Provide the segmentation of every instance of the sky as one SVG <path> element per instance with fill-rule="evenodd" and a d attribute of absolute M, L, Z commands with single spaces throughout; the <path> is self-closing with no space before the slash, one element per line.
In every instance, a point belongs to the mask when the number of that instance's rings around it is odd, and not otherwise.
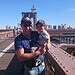
<path fill-rule="evenodd" d="M 50 25 L 57 25 L 57 26 L 61 24 L 65 24 L 69 25 L 74 28 L 75 28 L 75 0 L 0 0 L 0 28 L 2 28 L 6 27 L 6 25 L 13 27 L 14 26 L 18 26 L 18 24 L 19 24 L 22 17 L 22 12 L 27 12 L 31 11 L 31 9 L 33 5 L 33 3 L 35 7 L 37 12 L 37 18 L 40 19 L 46 20 L 45 21 L 46 23 Z"/>

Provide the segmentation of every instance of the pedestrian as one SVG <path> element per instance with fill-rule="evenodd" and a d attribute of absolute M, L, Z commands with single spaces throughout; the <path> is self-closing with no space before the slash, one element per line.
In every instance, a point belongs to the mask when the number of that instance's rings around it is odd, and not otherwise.
<path fill-rule="evenodd" d="M 21 72 L 21 75 L 39 75 L 43 75 L 41 73 L 39 74 L 38 71 L 36 64 L 36 60 L 38 57 L 39 56 L 43 54 L 44 52 L 42 47 L 41 47 L 34 51 L 32 49 L 32 40 L 31 42 L 32 38 L 31 40 L 32 34 L 32 24 L 31 20 L 27 17 L 28 18 L 22 18 L 21 22 L 21 26 L 22 30 L 21 34 L 18 35 L 15 39 L 15 45 L 14 43 L 15 47 L 17 58 L 21 65 L 21 70 L 20 68 Z"/>

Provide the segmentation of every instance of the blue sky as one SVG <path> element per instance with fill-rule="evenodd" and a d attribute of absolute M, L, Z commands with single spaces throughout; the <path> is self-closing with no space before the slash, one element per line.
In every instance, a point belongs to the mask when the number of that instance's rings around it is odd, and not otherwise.
<path fill-rule="evenodd" d="M 32 9 L 33 4 L 34 4 L 37 10 L 37 17 L 38 19 L 42 19 L 46 21 L 47 24 L 57 25 L 60 24 L 66 24 L 71 25 L 74 29 L 75 27 L 75 0 L 0 0 L 0 28 L 2 28 L 6 26 L 7 25 L 13 26 L 17 26 L 21 19 L 22 14 L 20 13 L 23 12 L 30 11 L 31 7 Z"/>

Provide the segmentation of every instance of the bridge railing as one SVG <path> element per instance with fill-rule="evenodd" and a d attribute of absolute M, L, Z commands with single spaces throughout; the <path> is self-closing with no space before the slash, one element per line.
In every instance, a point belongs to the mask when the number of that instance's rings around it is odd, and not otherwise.
<path fill-rule="evenodd" d="M 47 56 L 49 60 L 52 65 L 51 65 L 54 69 L 54 71 L 55 75 L 75 75 L 75 58 L 60 48 L 56 45 L 54 44 L 53 43 L 47 54 Z"/>

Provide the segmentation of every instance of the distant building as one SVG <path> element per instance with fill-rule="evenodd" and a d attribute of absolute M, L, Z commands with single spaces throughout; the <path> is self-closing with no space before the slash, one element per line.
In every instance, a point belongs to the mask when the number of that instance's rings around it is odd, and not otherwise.
<path fill-rule="evenodd" d="M 47 25 L 47 29 L 52 29 L 52 25 Z"/>
<path fill-rule="evenodd" d="M 72 29 L 72 27 L 70 26 L 68 27 L 66 28 L 68 29 Z"/>
<path fill-rule="evenodd" d="M 61 29 L 61 25 L 58 25 L 58 30 Z"/>
<path fill-rule="evenodd" d="M 53 29 L 57 29 L 55 24 L 53 27 Z"/>
<path fill-rule="evenodd" d="M 75 44 L 75 29 L 55 29 L 57 30 L 52 29 L 48 29 L 48 31 L 50 34 L 52 40 L 56 40 L 60 43 Z"/>
<path fill-rule="evenodd" d="M 0 39 L 4 39 L 9 38 L 15 36 L 13 34 L 13 30 L 11 29 L 12 30 L 2 29 L 0 31 Z"/>

